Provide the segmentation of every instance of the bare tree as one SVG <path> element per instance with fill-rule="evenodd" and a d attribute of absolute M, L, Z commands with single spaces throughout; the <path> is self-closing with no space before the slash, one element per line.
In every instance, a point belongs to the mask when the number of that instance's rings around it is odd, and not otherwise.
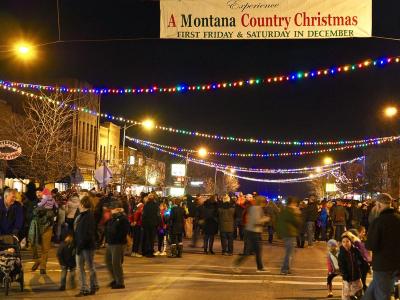
<path fill-rule="evenodd" d="M 2 131 L 2 136 L 9 136 L 9 139 L 13 140 L 21 145 L 22 149 L 22 155 L 17 159 L 9 163 L 10 170 L 18 177 L 35 179 L 42 185 L 59 180 L 69 175 L 73 167 L 73 163 L 71 154 L 72 140 L 72 128 L 74 112 L 72 108 L 74 104 L 74 99 L 71 94 L 67 95 L 58 92 L 50 95 L 41 94 L 43 96 L 36 98 L 27 98 L 23 103 L 23 108 L 24 114 L 20 115 L 14 114 L 8 119 Z"/>
<path fill-rule="evenodd" d="M 223 188 L 224 192 L 228 193 L 232 192 L 236 192 L 238 190 L 240 186 L 239 181 L 236 177 L 225 174 L 223 178 Z"/>
<path fill-rule="evenodd" d="M 214 178 L 210 177 L 207 177 L 203 184 L 205 192 L 207 193 L 205 194 L 213 194 L 215 189 L 215 185 Z"/>
<path fill-rule="evenodd" d="M 395 144 L 393 145 L 382 146 L 378 148 L 373 148 L 366 151 L 366 170 L 365 170 L 369 191 L 374 192 L 386 192 L 391 194 L 392 196 L 397 197 L 400 195 L 400 148 Z"/>

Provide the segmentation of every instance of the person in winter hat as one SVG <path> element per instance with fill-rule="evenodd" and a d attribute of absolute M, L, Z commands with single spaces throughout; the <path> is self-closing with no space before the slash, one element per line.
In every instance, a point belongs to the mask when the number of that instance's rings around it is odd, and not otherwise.
<path fill-rule="evenodd" d="M 45 187 L 41 193 L 42 197 L 40 202 L 38 203 L 38 207 L 41 207 L 45 209 L 51 209 L 58 208 L 58 206 L 57 202 L 53 198 L 49 189 L 46 188 Z"/>
<path fill-rule="evenodd" d="M 218 210 L 218 215 L 219 225 L 221 240 L 222 255 L 229 255 L 229 256 L 233 255 L 233 235 L 234 225 L 235 213 L 235 209 L 230 203 L 230 198 L 227 194 L 223 198 L 223 202 L 221 206 Z"/>
<path fill-rule="evenodd" d="M 105 260 L 107 268 L 112 278 L 112 281 L 110 285 L 112 289 L 123 289 L 125 288 L 122 264 L 123 264 L 124 252 L 127 241 L 127 236 L 130 230 L 130 223 L 122 207 L 122 203 L 118 201 L 113 201 L 109 206 L 112 216 L 105 225 L 105 235 L 106 247 Z"/>
<path fill-rule="evenodd" d="M 342 289 L 342 300 L 352 300 L 361 299 L 362 294 L 362 290 L 361 273 L 359 262 L 363 259 L 360 253 L 354 246 L 351 238 L 348 232 L 345 232 L 342 236 L 342 243 L 339 254 L 338 258 L 340 271 L 342 275 L 343 282 Z"/>
<path fill-rule="evenodd" d="M 364 298 L 367 300 L 389 300 L 393 289 L 393 284 L 400 270 L 400 240 L 397 233 L 400 232 L 400 216 L 392 206 L 393 199 L 389 194 L 383 193 L 378 195 L 376 202 L 377 216 L 369 227 L 366 243 L 366 248 L 372 251 L 372 257 L 373 279 L 366 292 Z"/>
<path fill-rule="evenodd" d="M 333 287 L 332 282 L 334 278 L 340 274 L 338 258 L 338 244 L 336 240 L 332 239 L 327 242 L 328 251 L 327 256 L 327 265 L 328 271 L 327 280 L 328 294 L 327 298 L 332 298 L 333 296 Z"/>

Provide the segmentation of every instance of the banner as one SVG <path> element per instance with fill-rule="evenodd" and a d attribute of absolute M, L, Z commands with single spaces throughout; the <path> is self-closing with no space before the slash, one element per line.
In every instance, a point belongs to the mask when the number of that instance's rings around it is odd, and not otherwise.
<path fill-rule="evenodd" d="M 372 0 L 160 0 L 160 38 L 180 39 L 294 39 L 350 38 L 355 37 L 371 37 L 372 25 Z"/>

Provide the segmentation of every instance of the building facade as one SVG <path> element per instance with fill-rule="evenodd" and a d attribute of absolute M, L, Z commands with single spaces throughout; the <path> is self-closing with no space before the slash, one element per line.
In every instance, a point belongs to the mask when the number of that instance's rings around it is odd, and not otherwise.
<path fill-rule="evenodd" d="M 121 156 L 125 164 L 122 165 L 121 173 L 123 177 L 124 185 L 130 193 L 138 195 L 142 192 L 149 192 L 153 190 L 161 192 L 165 189 L 166 167 L 164 162 L 151 158 L 146 157 L 144 153 L 132 147 L 125 147 L 124 151 L 121 151 Z"/>

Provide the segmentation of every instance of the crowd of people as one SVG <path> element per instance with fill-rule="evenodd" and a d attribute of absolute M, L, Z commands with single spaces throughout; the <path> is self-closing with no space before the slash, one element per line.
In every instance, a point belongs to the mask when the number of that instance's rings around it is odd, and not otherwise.
<path fill-rule="evenodd" d="M 283 239 L 285 253 L 281 268 L 281 275 L 291 274 L 291 265 L 295 248 L 312 248 L 315 242 L 326 242 L 328 273 L 327 277 L 328 297 L 333 297 L 332 280 L 341 274 L 343 280 L 342 299 L 359 299 L 363 293 L 365 299 L 389 299 L 400 268 L 400 239 L 393 236 L 393 232 L 400 232 L 399 204 L 386 194 L 379 194 L 376 201 L 319 200 L 313 195 L 301 201 L 291 196 L 285 201 L 273 201 L 255 193 L 244 195 L 240 193 L 233 194 L 174 198 L 159 197 L 155 192 L 133 196 L 72 189 L 60 193 L 55 189 L 51 191 L 46 188 L 36 188 L 35 183 L 28 183 L 25 194 L 19 195 L 14 189 L 5 189 L 0 204 L 0 234 L 13 234 L 19 238 L 23 247 L 32 250 L 34 261 L 32 271 L 40 270 L 40 274 L 46 274 L 47 259 L 52 242 L 58 245 L 57 255 L 61 268 L 60 290 L 65 290 L 67 274 L 70 273 L 71 283 L 75 282 L 75 270 L 79 272 L 80 291 L 77 296 L 94 295 L 99 289 L 94 262 L 95 250 L 105 247 L 105 260 L 111 279 L 110 288 L 115 289 L 125 289 L 123 270 L 124 256 L 139 257 L 167 256 L 173 258 L 183 257 L 183 236 L 191 240 L 191 247 L 196 247 L 202 235 L 204 254 L 215 255 L 214 238 L 219 232 L 222 254 L 231 257 L 234 253 L 234 239 L 243 240 L 243 248 L 240 255 L 233 260 L 233 270 L 238 273 L 242 264 L 251 254 L 255 256 L 257 272 L 265 272 L 262 251 L 263 232 L 267 233 L 267 241 L 272 244 L 275 238 Z M 373 266 L 373 279 L 368 289 L 366 279 Z M 91 274 L 87 281 L 85 269 Z"/>

